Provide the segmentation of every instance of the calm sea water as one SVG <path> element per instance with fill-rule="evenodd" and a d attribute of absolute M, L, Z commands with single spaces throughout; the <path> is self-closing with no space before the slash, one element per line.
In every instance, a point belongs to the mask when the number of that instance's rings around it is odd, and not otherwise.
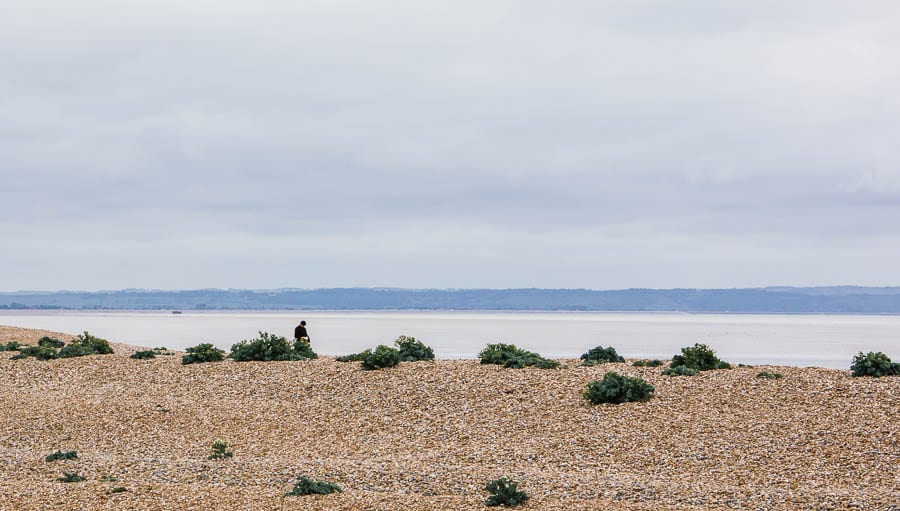
<path fill-rule="evenodd" d="M 596 345 L 613 346 L 625 357 L 669 358 L 682 347 L 699 342 L 710 344 L 724 360 L 739 363 L 847 368 L 857 351 L 883 351 L 896 360 L 900 358 L 900 316 L 675 314 L 665 313 L 511 312 L 325 311 L 186 311 L 180 316 L 165 312 L 123 311 L 1 311 L 0 324 L 75 333 L 86 331 L 112 341 L 150 347 L 163 346 L 179 350 L 206 341 L 228 350 L 233 343 L 253 337 L 261 330 L 291 338 L 295 324 L 306 319 L 314 350 L 323 355 L 347 354 L 380 344 L 390 344 L 398 335 L 412 335 L 434 348 L 438 358 L 474 358 L 486 343 L 507 342 L 552 357 L 576 357 Z"/>

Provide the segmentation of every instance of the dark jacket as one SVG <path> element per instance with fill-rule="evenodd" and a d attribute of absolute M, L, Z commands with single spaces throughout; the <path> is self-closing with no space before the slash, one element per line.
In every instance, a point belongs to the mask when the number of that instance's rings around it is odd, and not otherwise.
<path fill-rule="evenodd" d="M 294 338 L 297 339 L 304 337 L 308 338 L 309 337 L 307 331 L 307 329 L 302 325 L 298 325 L 295 329 L 294 334 Z"/>

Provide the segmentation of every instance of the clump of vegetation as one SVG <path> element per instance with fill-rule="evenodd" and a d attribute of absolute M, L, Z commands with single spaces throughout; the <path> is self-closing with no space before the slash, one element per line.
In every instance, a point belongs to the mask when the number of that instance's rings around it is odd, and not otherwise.
<path fill-rule="evenodd" d="M 142 350 L 134 353 L 129 357 L 132 359 L 151 359 L 156 358 L 157 352 L 153 350 Z"/>
<path fill-rule="evenodd" d="M 672 376 L 694 376 L 700 373 L 698 370 L 691 367 L 686 366 L 678 366 L 666 368 L 662 372 L 663 375 Z"/>
<path fill-rule="evenodd" d="M 63 347 L 65 343 L 58 339 L 46 336 L 44 336 L 37 341 L 38 346 L 47 347 L 58 349 Z"/>
<path fill-rule="evenodd" d="M 128 490 L 127 488 L 120 486 L 116 486 L 111 488 L 106 492 L 109 494 L 113 494 L 127 492 Z"/>
<path fill-rule="evenodd" d="M 686 347 L 681 349 L 681 354 L 673 356 L 670 366 L 672 368 L 683 366 L 700 371 L 720 369 L 730 369 L 731 365 L 719 359 L 711 348 L 705 344 L 698 343 L 691 347 Z"/>
<path fill-rule="evenodd" d="M 67 483 L 81 482 L 87 479 L 86 478 L 76 473 L 64 472 L 63 476 L 57 478 L 57 481 Z"/>
<path fill-rule="evenodd" d="M 228 445 L 226 441 L 220 440 L 215 440 L 212 446 L 212 454 L 208 456 L 209 460 L 232 458 L 233 456 L 233 452 L 227 451 Z"/>
<path fill-rule="evenodd" d="M 608 403 L 618 404 L 628 402 L 648 401 L 655 390 L 653 386 L 641 378 L 622 375 L 614 372 L 607 372 L 601 380 L 588 383 L 583 393 L 584 397 L 593 404 Z"/>
<path fill-rule="evenodd" d="M 528 495 L 523 491 L 517 490 L 518 482 L 505 477 L 501 477 L 488 483 L 485 488 L 491 495 L 485 502 L 486 506 L 503 506 L 512 507 L 524 502 L 528 499 Z"/>
<path fill-rule="evenodd" d="M 77 451 L 64 451 L 58 450 L 45 457 L 45 462 L 51 462 L 61 460 L 69 460 L 78 458 Z"/>
<path fill-rule="evenodd" d="M 413 337 L 409 336 L 401 335 L 395 342 L 400 354 L 401 360 L 405 362 L 420 361 L 429 361 L 434 360 L 435 356 L 432 348 L 427 346 Z"/>
<path fill-rule="evenodd" d="M 365 370 L 373 370 L 393 367 L 397 365 L 401 362 L 401 355 L 399 350 L 383 345 L 379 345 L 374 350 L 368 349 L 360 354 L 361 360 L 361 367 Z"/>
<path fill-rule="evenodd" d="M 329 482 L 311 479 L 305 476 L 301 476 L 295 484 L 292 490 L 285 495 L 288 496 L 299 496 L 316 494 L 323 495 L 341 492 L 342 488 L 337 484 Z"/>
<path fill-rule="evenodd" d="M 251 340 L 244 340 L 232 346 L 230 357 L 237 361 L 287 361 L 311 359 L 317 358 L 317 354 L 313 352 L 307 339 L 298 339 L 292 345 L 286 338 L 264 332 L 259 332 L 259 337 Z"/>
<path fill-rule="evenodd" d="M 508 368 L 521 368 L 533 366 L 544 369 L 550 369 L 559 367 L 559 362 L 554 360 L 546 359 L 536 353 L 521 349 L 511 344 L 495 343 L 497 344 L 488 344 L 479 354 L 481 364 L 490 364 L 501 365 Z"/>
<path fill-rule="evenodd" d="M 210 343 L 202 343 L 200 344 L 186 349 L 187 354 L 182 356 L 182 365 L 197 363 L 216 362 L 224 360 L 225 355 L 224 351 L 215 347 Z"/>
<path fill-rule="evenodd" d="M 855 377 L 864 377 L 862 376 L 877 377 L 900 375 L 900 363 L 895 363 L 885 354 L 881 352 L 869 352 L 865 354 L 859 352 L 854 358 L 851 367 L 851 375 Z"/>
<path fill-rule="evenodd" d="M 17 341 L 10 341 L 4 345 L 5 344 L 0 344 L 0 352 L 5 351 L 18 351 L 23 345 Z"/>
<path fill-rule="evenodd" d="M 621 356 L 620 356 L 612 346 L 605 348 L 602 346 L 598 346 L 581 355 L 580 359 L 582 360 L 583 365 L 588 366 L 606 363 L 614 363 L 623 362 L 626 360 Z"/>
<path fill-rule="evenodd" d="M 59 358 L 67 358 L 103 354 L 112 354 L 113 350 L 107 340 L 93 336 L 86 331 L 60 349 L 59 354 Z"/>
<path fill-rule="evenodd" d="M 663 365 L 666 363 L 663 361 L 658 359 L 654 359 L 650 360 L 643 359 L 635 361 L 632 365 L 635 367 L 658 367 Z"/>
<path fill-rule="evenodd" d="M 334 359 L 338 362 L 350 362 L 361 361 L 364 353 L 354 353 L 342 356 L 338 356 Z"/>
<path fill-rule="evenodd" d="M 756 376 L 756 378 L 767 379 L 779 379 L 783 377 L 784 376 L 780 373 L 776 373 L 765 371 L 760 371 Z"/>
<path fill-rule="evenodd" d="M 19 353 L 11 358 L 11 360 L 18 360 L 33 357 L 42 360 L 52 360 L 60 357 L 59 352 L 54 348 L 42 346 L 23 346 L 19 349 Z"/>

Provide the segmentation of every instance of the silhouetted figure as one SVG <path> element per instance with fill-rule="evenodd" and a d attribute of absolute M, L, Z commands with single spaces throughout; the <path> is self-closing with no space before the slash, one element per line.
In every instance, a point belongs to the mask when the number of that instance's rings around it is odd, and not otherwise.
<path fill-rule="evenodd" d="M 309 336 L 306 327 L 306 321 L 301 321 L 299 325 L 295 329 L 294 334 L 294 338 L 297 339 L 305 338 L 309 341 Z"/>

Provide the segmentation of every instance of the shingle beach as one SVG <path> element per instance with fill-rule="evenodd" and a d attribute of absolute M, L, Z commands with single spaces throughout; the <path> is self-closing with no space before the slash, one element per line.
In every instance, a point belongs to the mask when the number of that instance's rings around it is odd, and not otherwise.
<path fill-rule="evenodd" d="M 303 362 L 225 362 L 181 365 L 179 353 L 144 361 L 128 358 L 137 349 L 111 340 L 115 354 L 44 361 L 34 359 L 8 360 L 15 352 L 0 352 L 0 510 L 66 509 L 267 510 L 408 510 L 481 509 L 487 496 L 484 484 L 503 475 L 518 479 L 531 498 L 517 509 L 578 510 L 827 509 L 900 510 L 900 377 L 851 378 L 849 371 L 816 368 L 762 367 L 709 371 L 694 377 L 667 377 L 657 368 L 632 367 L 630 362 L 583 367 L 568 359 L 559 370 L 505 369 L 468 360 L 404 363 L 388 370 L 362 371 L 357 363 L 337 363 L 331 356 Z M 581 397 L 585 385 L 612 370 L 648 380 L 657 390 L 649 402 L 591 406 Z M 341 484 L 343 493 L 321 496 L 285 497 L 299 475 Z M 0 326 L 0 344 L 13 340 L 33 344 L 44 334 L 68 341 L 73 335 Z M 224 460 L 207 460 L 215 439 L 225 440 L 235 456 Z M 77 450 L 78 459 L 46 463 L 45 456 L 57 450 Z M 65 471 L 85 476 L 84 483 L 56 482 Z M 762 369 L 784 374 L 777 380 L 755 378 Z"/>

